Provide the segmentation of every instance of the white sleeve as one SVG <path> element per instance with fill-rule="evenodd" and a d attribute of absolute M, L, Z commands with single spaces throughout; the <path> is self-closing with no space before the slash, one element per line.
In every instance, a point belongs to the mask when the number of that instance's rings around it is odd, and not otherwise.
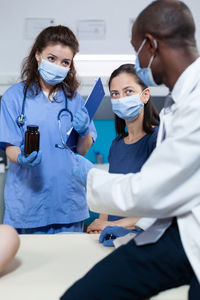
<path fill-rule="evenodd" d="M 110 174 L 100 170 L 92 169 L 89 171 L 87 185 L 87 198 L 90 209 L 102 213 L 132 217 L 166 218 L 185 214 L 196 206 L 200 204 L 200 184 L 199 180 L 200 176 L 200 97 L 196 92 L 196 97 L 191 97 L 177 108 L 171 120 L 168 130 L 167 138 L 156 148 L 139 173 L 122 175 L 120 174 Z"/>

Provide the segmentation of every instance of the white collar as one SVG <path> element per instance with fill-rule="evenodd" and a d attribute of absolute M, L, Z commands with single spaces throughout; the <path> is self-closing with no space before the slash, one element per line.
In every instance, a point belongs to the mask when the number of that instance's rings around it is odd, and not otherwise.
<path fill-rule="evenodd" d="M 50 98 L 49 96 L 49 92 L 45 91 L 43 91 L 44 95 L 47 97 L 50 102 L 52 102 L 53 101 L 55 96 L 57 92 L 58 91 L 56 91 L 50 95 Z"/>
<path fill-rule="evenodd" d="M 177 102 L 182 99 L 183 99 L 184 95 L 186 95 L 191 92 L 193 88 L 199 80 L 200 71 L 199 73 L 200 67 L 200 57 L 199 57 L 190 65 L 188 66 L 180 76 L 176 82 L 171 93 L 174 101 Z"/>

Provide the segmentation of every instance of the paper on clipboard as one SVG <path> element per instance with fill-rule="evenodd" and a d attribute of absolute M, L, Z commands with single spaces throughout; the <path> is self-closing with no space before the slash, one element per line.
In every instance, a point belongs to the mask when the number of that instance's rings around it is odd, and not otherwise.
<path fill-rule="evenodd" d="M 101 79 L 100 77 L 96 82 L 92 90 L 85 103 L 85 107 L 87 108 L 90 119 L 90 121 L 92 120 L 101 102 L 105 95 L 105 93 Z M 67 141 L 67 145 L 72 151 L 76 152 L 77 141 L 79 136 L 77 132 L 73 129 L 69 129 L 71 130 L 71 132 Z"/>

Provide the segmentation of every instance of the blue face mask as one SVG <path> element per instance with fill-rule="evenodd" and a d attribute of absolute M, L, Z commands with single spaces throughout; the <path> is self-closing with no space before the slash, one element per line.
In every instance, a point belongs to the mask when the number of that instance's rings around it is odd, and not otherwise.
<path fill-rule="evenodd" d="M 142 108 L 143 108 L 143 104 L 140 99 L 140 94 L 135 94 L 133 95 L 117 99 L 111 99 L 112 107 L 113 112 L 120 118 L 125 120 L 127 121 L 131 121 L 137 118 L 141 112 Z"/>
<path fill-rule="evenodd" d="M 154 58 L 154 54 L 151 58 L 149 62 L 148 67 L 145 68 L 141 68 L 138 56 L 144 45 L 146 41 L 146 39 L 144 39 L 136 54 L 135 69 L 138 76 L 145 84 L 145 85 L 150 86 L 157 86 L 157 85 L 154 80 L 151 69 L 150 67 Z M 157 42 L 155 39 L 154 42 L 156 48 L 157 50 Z"/>
<path fill-rule="evenodd" d="M 71 68 L 66 68 L 50 62 L 46 60 L 42 59 L 42 61 L 38 69 L 43 80 L 47 83 L 51 85 L 55 85 L 63 81 L 66 77 L 70 69 Z"/>

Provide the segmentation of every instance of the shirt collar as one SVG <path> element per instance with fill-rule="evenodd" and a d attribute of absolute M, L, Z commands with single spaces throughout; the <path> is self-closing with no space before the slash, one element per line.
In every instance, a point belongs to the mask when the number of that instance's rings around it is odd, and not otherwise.
<path fill-rule="evenodd" d="M 176 102 L 180 101 L 184 96 L 185 95 L 189 94 L 193 88 L 199 80 L 200 61 L 200 57 L 199 57 L 190 65 L 188 66 L 180 76 L 176 82 L 171 93 L 173 100 Z"/>

